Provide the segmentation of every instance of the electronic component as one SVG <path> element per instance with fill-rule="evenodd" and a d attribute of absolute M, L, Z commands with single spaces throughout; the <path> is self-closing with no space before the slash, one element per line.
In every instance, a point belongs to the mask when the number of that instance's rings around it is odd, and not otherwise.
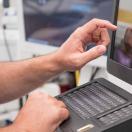
<path fill-rule="evenodd" d="M 58 97 L 57 98 L 65 103 L 70 112 L 70 116 L 69 120 L 65 121 L 60 127 L 60 131 L 65 132 L 118 132 L 116 131 L 125 132 L 125 128 L 132 130 L 132 96 L 127 92 L 118 87 L 104 79 L 98 79 L 96 80 L 74 89 L 69 91 L 62 95 Z M 128 131 L 126 132 L 132 132 L 130 131 L 126 130 Z M 89 126 L 94 126 L 92 127 Z"/>

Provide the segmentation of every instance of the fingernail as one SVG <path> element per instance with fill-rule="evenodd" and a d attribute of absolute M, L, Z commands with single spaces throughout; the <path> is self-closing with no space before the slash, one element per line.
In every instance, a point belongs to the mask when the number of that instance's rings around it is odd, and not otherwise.
<path fill-rule="evenodd" d="M 115 26 L 115 30 L 117 30 L 118 27 L 114 25 Z"/>
<path fill-rule="evenodd" d="M 112 26 L 114 27 L 113 30 L 117 30 L 118 27 L 115 25 Z"/>
<path fill-rule="evenodd" d="M 97 48 L 97 49 L 100 54 L 104 54 L 106 51 L 106 47 L 102 45 L 99 45 Z"/>

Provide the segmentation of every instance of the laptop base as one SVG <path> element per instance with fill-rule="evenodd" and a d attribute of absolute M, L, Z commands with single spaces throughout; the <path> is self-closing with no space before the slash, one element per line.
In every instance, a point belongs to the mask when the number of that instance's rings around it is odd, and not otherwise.
<path fill-rule="evenodd" d="M 67 106 L 70 112 L 70 118 L 61 124 L 62 125 L 58 128 L 57 132 L 131 132 L 132 130 L 132 95 L 119 87 L 106 80 L 101 78 L 73 89 L 57 97 L 60 100 L 64 101 L 64 102 Z"/>

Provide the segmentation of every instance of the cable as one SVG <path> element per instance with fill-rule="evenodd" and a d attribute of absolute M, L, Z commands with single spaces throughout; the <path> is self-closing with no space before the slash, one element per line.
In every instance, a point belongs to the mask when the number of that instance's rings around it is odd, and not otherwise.
<path fill-rule="evenodd" d="M 2 25 L 3 33 L 3 38 L 6 49 L 8 56 L 10 61 L 13 61 L 13 58 L 11 53 L 10 48 L 8 44 L 8 42 L 6 36 L 5 29 L 6 31 L 6 26 L 4 25 Z"/>
<path fill-rule="evenodd" d="M 91 77 L 90 80 L 91 81 L 94 79 L 100 69 L 101 68 L 97 67 Z"/>
<path fill-rule="evenodd" d="M 5 29 L 6 31 L 6 25 L 4 24 L 2 24 L 2 28 L 3 36 L 4 44 L 6 48 L 7 54 L 9 58 L 9 61 L 13 61 L 13 59 L 9 45 L 7 39 Z M 4 13 L 4 9 L 11 7 L 10 6 L 10 0 L 3 0 L 3 11 Z"/>
<path fill-rule="evenodd" d="M 19 100 L 19 109 L 20 111 L 23 106 L 23 99 L 22 96 Z"/>

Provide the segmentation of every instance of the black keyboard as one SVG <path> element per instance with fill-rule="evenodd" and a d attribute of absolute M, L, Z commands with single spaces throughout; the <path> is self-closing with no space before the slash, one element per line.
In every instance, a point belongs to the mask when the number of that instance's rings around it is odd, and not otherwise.
<path fill-rule="evenodd" d="M 63 123 L 61 125 L 57 131 L 58 132 L 88 132 L 86 131 L 93 132 L 131 132 L 132 130 L 132 95 L 127 92 L 119 87 L 104 79 L 98 79 L 73 89 L 57 97 L 57 99 L 64 101 L 64 102 L 69 110 L 70 114 L 70 118 Z"/>
<path fill-rule="evenodd" d="M 127 103 L 127 100 L 110 90 L 106 88 L 98 83 L 94 83 L 92 84 L 74 91 L 67 94 L 62 97 L 61 100 L 63 100 L 68 107 L 69 107 L 77 114 L 83 119 L 85 120 L 91 117 L 96 116 L 109 110 L 111 110 L 122 105 Z M 132 107 L 131 105 L 127 107 L 115 112 L 99 118 L 97 119 L 100 120 L 102 123 L 106 124 L 110 121 L 107 121 L 113 117 L 113 120 L 110 122 L 115 121 L 117 121 L 118 120 L 114 118 L 119 116 L 114 116 L 116 113 L 120 113 L 119 115 L 121 114 L 121 112 L 125 113 L 126 112 L 129 117 L 130 112 L 131 113 L 132 113 L 132 109 L 129 109 Z M 118 119 L 120 119 L 119 117 Z"/>
<path fill-rule="evenodd" d="M 132 105 L 127 105 L 129 106 L 124 107 L 109 114 L 106 114 L 106 115 L 99 118 L 97 119 L 100 120 L 103 124 L 108 125 L 112 123 L 114 123 L 127 117 L 132 116 Z"/>

